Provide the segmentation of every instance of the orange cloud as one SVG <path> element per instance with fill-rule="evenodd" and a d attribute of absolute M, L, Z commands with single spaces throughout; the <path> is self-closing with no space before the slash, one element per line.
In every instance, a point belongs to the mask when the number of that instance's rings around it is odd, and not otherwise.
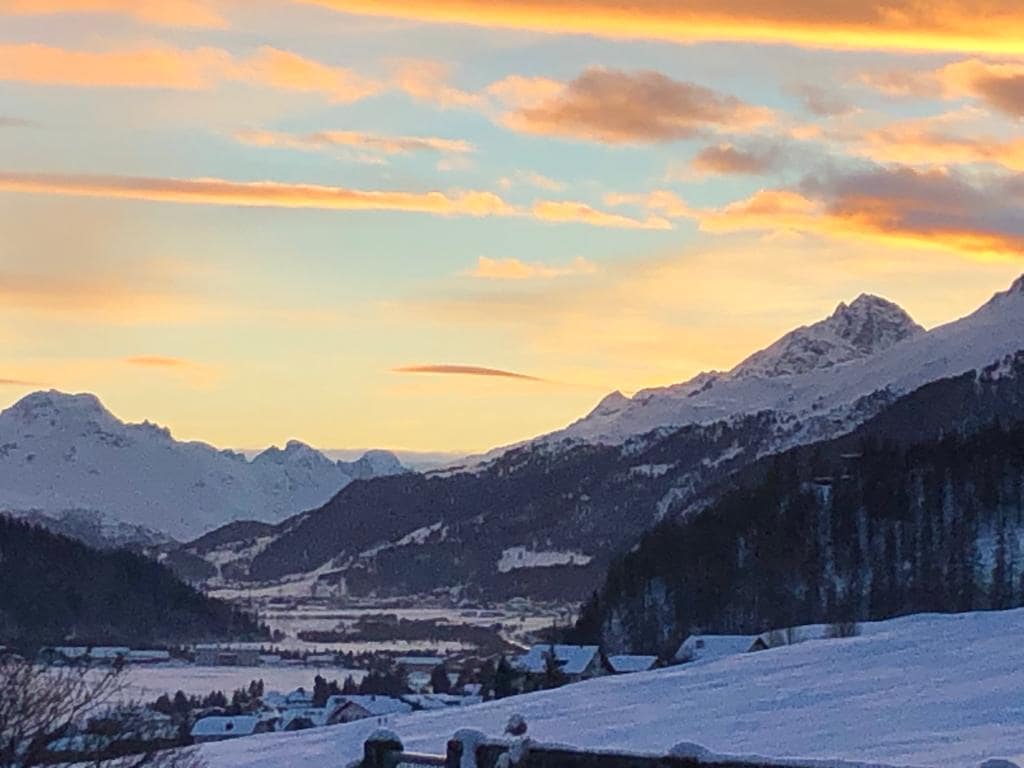
<path fill-rule="evenodd" d="M 855 239 L 869 238 L 890 244 L 951 251 L 974 257 L 1019 258 L 1024 254 L 1024 190 L 1017 189 L 1010 178 L 979 187 L 953 173 L 942 170 L 921 171 L 905 167 L 878 168 L 805 181 L 801 190 L 762 190 L 750 198 L 714 211 L 697 212 L 701 230 L 712 232 L 748 230 L 778 231 L 789 230 Z"/>
<path fill-rule="evenodd" d="M 233 78 L 281 90 L 325 94 L 334 102 L 349 103 L 365 98 L 382 90 L 382 85 L 345 68 L 329 66 L 292 53 L 264 46 L 256 55 L 239 65 L 232 74 Z"/>
<path fill-rule="evenodd" d="M 672 228 L 671 223 L 662 217 L 651 216 L 643 220 L 599 210 L 585 203 L 573 201 L 537 201 L 532 208 L 533 215 L 540 220 L 554 222 L 575 222 L 601 227 L 633 229 L 652 229 L 667 230 Z"/>
<path fill-rule="evenodd" d="M 192 362 L 179 358 L 149 355 L 126 357 L 124 362 L 129 365 L 143 367 L 168 368 L 179 368 L 193 366 Z"/>
<path fill-rule="evenodd" d="M 431 374 L 458 375 L 507 378 L 538 382 L 544 382 L 542 378 L 505 370 L 478 366 L 441 364 L 429 364 L 398 367 L 392 370 L 398 373 Z"/>
<path fill-rule="evenodd" d="M 629 194 L 613 193 L 605 196 L 605 202 L 611 207 L 628 206 L 636 206 L 668 218 L 692 218 L 696 215 L 689 205 L 675 193 L 670 190 L 656 190 L 643 194 Z"/>
<path fill-rule="evenodd" d="M 943 166 L 961 163 L 981 163 L 1001 165 L 1009 170 L 1024 171 L 1024 138 L 1004 139 L 982 135 L 973 130 L 966 135 L 951 128 L 944 119 L 925 119 L 895 123 L 866 133 L 850 147 L 851 151 L 882 163 L 902 163 L 908 165 L 934 165 Z"/>
<path fill-rule="evenodd" d="M 443 108 L 479 108 L 485 104 L 482 95 L 459 89 L 449 84 L 450 67 L 442 62 L 431 60 L 403 60 L 395 67 L 394 78 L 396 87 L 415 99 L 434 104 Z"/>
<path fill-rule="evenodd" d="M 498 196 L 490 192 L 470 191 L 449 195 L 439 192 L 416 192 L 361 190 L 338 187 L 270 182 L 236 182 L 219 179 L 186 179 L 85 175 L 31 174 L 0 172 L 0 190 L 48 194 L 125 199 L 186 204 L 372 211 L 398 211 L 447 215 L 485 216 L 514 214 L 514 210 Z"/>
<path fill-rule="evenodd" d="M 39 382 L 34 381 L 10 378 L 0 378 L 0 386 L 27 387 L 39 387 L 44 385 Z"/>
<path fill-rule="evenodd" d="M 995 109 L 1014 118 L 1024 118 L 1024 63 L 992 63 L 971 59 L 948 65 L 940 70 L 938 74 L 939 80 L 952 95 L 970 94 L 980 99 Z"/>
<path fill-rule="evenodd" d="M 7 0 L 0 14 L 25 15 L 87 14 L 115 14 L 127 16 L 146 23 L 172 27 L 195 27 L 222 28 L 227 26 L 226 22 L 210 3 L 203 0 Z"/>
<path fill-rule="evenodd" d="M 75 51 L 37 44 L 0 45 L 0 79 L 35 84 L 93 87 L 154 88 L 183 90 L 201 90 L 212 86 L 216 72 L 224 70 L 230 66 L 230 57 L 226 52 L 208 48 L 185 51 L 166 48 L 157 48 L 107 52 Z"/>
<path fill-rule="evenodd" d="M 187 90 L 207 90 L 227 81 L 243 82 L 279 90 L 321 94 L 336 102 L 347 103 L 378 93 L 384 86 L 345 68 L 329 66 L 285 51 L 264 47 L 249 58 L 237 59 L 225 50 L 210 48 L 183 50 L 168 48 L 153 48 L 118 51 L 78 51 L 36 44 L 0 45 L 0 80 L 46 85 Z"/>
<path fill-rule="evenodd" d="M 467 141 L 434 137 L 406 136 L 396 136 L 354 131 L 323 131 L 299 135 L 267 131 L 239 131 L 234 136 L 240 141 L 247 144 L 266 147 L 276 146 L 304 150 L 322 150 L 332 148 L 345 148 L 385 155 L 395 155 L 424 152 L 443 154 L 468 154 L 475 151 L 475 147 Z"/>
<path fill-rule="evenodd" d="M 591 262 L 582 257 L 577 257 L 566 266 L 552 266 L 534 262 L 525 262 L 517 258 L 495 259 L 482 256 L 478 258 L 476 267 L 464 274 L 470 277 L 491 280 L 517 280 L 550 279 L 568 276 L 589 275 L 597 272 L 597 267 Z"/>
<path fill-rule="evenodd" d="M 620 39 L 646 39 L 685 43 L 709 41 L 736 41 L 789 44 L 817 48 L 955 52 L 960 51 L 1013 55 L 1024 53 L 1024 7 L 1016 0 L 946 0 L 942 2 L 922 2 L 918 0 L 864 0 L 860 2 L 822 2 L 818 0 L 726 0 L 714 4 L 701 0 L 637 0 L 628 4 L 617 0 L 490 0 L 484 4 L 473 0 L 297 0 L 343 12 L 441 23 L 539 31 L 560 34 L 581 34 Z"/>
<path fill-rule="evenodd" d="M 702 148 L 692 160 L 691 167 L 697 174 L 736 175 L 745 174 L 754 175 L 763 174 L 775 167 L 778 155 L 778 148 L 761 150 L 742 150 L 731 144 L 719 144 Z"/>
<path fill-rule="evenodd" d="M 508 190 L 518 185 L 526 185 L 550 192 L 557 192 L 563 190 L 566 185 L 562 182 L 539 173 L 531 171 L 518 171 L 511 176 L 503 177 L 499 180 L 499 186 L 503 189 Z"/>
<path fill-rule="evenodd" d="M 629 72 L 591 67 L 553 96 L 519 108 L 505 115 L 502 122 L 509 128 L 526 133 L 592 140 L 611 144 L 664 142 L 691 137 L 708 128 L 745 129 L 764 123 L 770 115 L 768 110 L 751 106 L 738 99 L 692 83 L 680 82 L 654 71 Z"/>

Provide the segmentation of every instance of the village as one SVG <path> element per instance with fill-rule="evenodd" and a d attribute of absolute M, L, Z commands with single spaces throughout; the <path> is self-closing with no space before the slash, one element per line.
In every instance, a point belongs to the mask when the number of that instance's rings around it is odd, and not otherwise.
<path fill-rule="evenodd" d="M 214 690 L 203 696 L 167 691 L 151 702 L 127 700 L 79 725 L 77 729 L 48 745 L 53 762 L 70 761 L 125 740 L 152 748 L 208 743 L 273 732 L 291 732 L 369 720 L 384 728 L 394 717 L 418 711 L 471 707 L 486 701 L 555 688 L 605 676 L 641 673 L 667 666 L 706 663 L 729 657 L 807 641 L 845 637 L 858 634 L 855 624 L 831 624 L 776 630 L 756 635 L 689 635 L 670 656 L 606 654 L 600 646 L 538 643 L 518 655 L 487 658 L 416 654 L 358 659 L 341 653 L 273 653 L 248 645 L 199 644 L 187 649 L 132 649 L 125 647 L 54 646 L 41 649 L 36 662 L 45 666 L 124 670 L 144 674 L 149 670 L 172 669 L 184 674 L 192 669 L 274 670 L 282 667 L 308 671 L 312 683 L 284 691 L 269 689 L 259 676 L 231 692 Z M 363 669 L 350 668 L 356 663 L 367 664 Z"/>

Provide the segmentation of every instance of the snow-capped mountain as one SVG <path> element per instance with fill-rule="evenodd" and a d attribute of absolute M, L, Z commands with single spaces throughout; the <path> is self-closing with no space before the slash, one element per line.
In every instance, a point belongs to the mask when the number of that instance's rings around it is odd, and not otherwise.
<path fill-rule="evenodd" d="M 822 322 L 796 331 L 727 373 L 706 373 L 688 383 L 627 397 L 617 393 L 607 397 L 589 417 L 566 431 L 514 447 L 472 464 L 422 475 L 406 475 L 348 487 L 322 507 L 280 524 L 276 530 L 222 536 L 232 547 L 231 577 L 265 582 L 305 574 L 322 587 L 349 595 L 404 596 L 459 589 L 500 599 L 522 594 L 551 600 L 587 596 L 613 558 L 659 521 L 683 519 L 706 508 L 741 473 L 764 457 L 796 446 L 851 439 L 843 450 L 856 450 L 858 439 L 901 440 L 908 445 L 952 433 L 976 431 L 994 420 L 1024 421 L 1024 277 L 969 317 L 926 333 L 895 305 L 866 296 Z"/>
<path fill-rule="evenodd" d="M 785 427 L 778 448 L 847 431 L 893 399 L 928 382 L 985 366 L 1024 347 L 1024 276 L 970 316 L 926 332 L 895 304 L 875 296 L 862 296 L 848 306 L 842 303 L 830 318 L 792 332 L 765 349 L 755 353 L 728 372 L 707 372 L 681 384 L 638 391 L 631 399 L 616 391 L 605 398 L 590 414 L 565 429 L 538 439 L 547 443 L 565 440 L 618 444 L 652 430 L 721 421 L 764 412 L 776 413 Z"/>
<path fill-rule="evenodd" d="M 217 449 L 201 442 L 177 442 L 167 429 L 150 423 L 126 424 L 110 413 L 94 395 L 49 391 L 30 394 L 0 414 L 0 510 L 12 512 L 39 512 L 54 515 L 83 510 L 102 513 L 109 521 L 140 526 L 178 538 L 191 538 L 238 518 L 275 521 L 326 502 L 350 481 L 405 471 L 397 459 L 385 452 L 373 452 L 354 462 L 334 462 L 303 443 L 291 440 L 283 449 L 270 448 L 249 461 L 240 453 Z"/>

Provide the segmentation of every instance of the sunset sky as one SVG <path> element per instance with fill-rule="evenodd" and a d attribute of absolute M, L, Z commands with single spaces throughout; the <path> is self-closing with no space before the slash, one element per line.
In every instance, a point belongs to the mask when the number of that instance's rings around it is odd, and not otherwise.
<path fill-rule="evenodd" d="M 704 369 L 727 368 L 792 327 L 819 319 L 864 291 L 890 297 L 928 328 L 969 312 L 1024 271 L 1024 4 L 1017 0 L 365 0 L 0 0 L 0 406 L 40 388 L 95 392 L 119 418 L 165 423 L 180 438 L 248 449 L 297 438 L 323 448 L 368 447 L 476 451 L 559 428 L 588 411 L 605 393 L 679 382 Z"/>

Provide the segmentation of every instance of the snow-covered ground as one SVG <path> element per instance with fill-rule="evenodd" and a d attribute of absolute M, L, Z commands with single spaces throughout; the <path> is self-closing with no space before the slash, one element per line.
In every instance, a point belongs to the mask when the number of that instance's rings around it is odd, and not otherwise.
<path fill-rule="evenodd" d="M 841 640 L 812 640 L 797 645 L 657 671 L 596 680 L 462 710 L 410 714 L 391 719 L 387 726 L 399 734 L 408 749 L 442 754 L 446 740 L 460 728 L 474 728 L 497 737 L 513 712 L 525 716 L 532 738 L 589 748 L 664 753 L 680 742 L 696 742 L 717 753 L 860 762 L 904 766 L 974 767 L 995 756 L 1024 762 L 1024 610 L 944 616 L 917 616 L 863 626 L 860 637 Z M 210 768 L 278 768 L 283 765 L 344 765 L 359 758 L 365 738 L 380 725 L 366 721 L 291 734 L 271 734 L 203 746 Z"/>

